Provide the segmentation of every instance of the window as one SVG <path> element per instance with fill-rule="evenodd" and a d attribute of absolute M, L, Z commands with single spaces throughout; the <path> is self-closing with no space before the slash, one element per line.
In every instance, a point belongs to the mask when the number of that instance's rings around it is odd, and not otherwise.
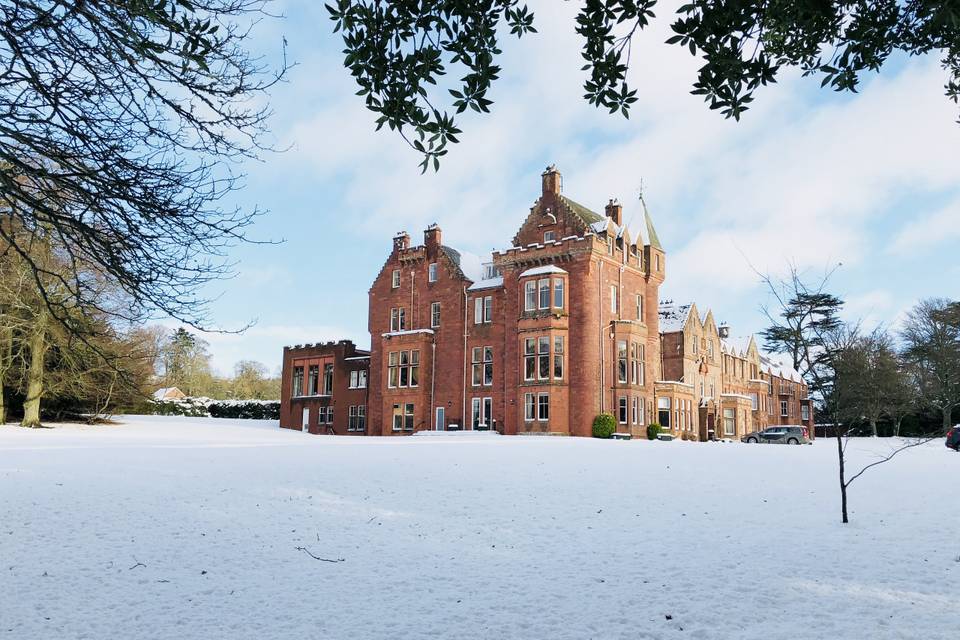
<path fill-rule="evenodd" d="M 491 386 L 493 383 L 493 352 L 492 347 L 474 347 L 471 354 L 472 372 L 472 386 Z"/>
<path fill-rule="evenodd" d="M 440 302 L 433 302 L 431 305 L 431 328 L 438 328 L 440 325 Z"/>
<path fill-rule="evenodd" d="M 550 375 L 550 338 L 547 336 L 542 336 L 538 338 L 538 379 L 549 379 Z"/>
<path fill-rule="evenodd" d="M 392 288 L 396 289 L 400 287 L 400 270 L 393 270 L 392 275 Z"/>
<path fill-rule="evenodd" d="M 350 371 L 349 384 L 349 388 L 353 389 L 360 388 L 366 388 L 367 384 L 367 374 L 366 370 L 354 370 Z"/>
<path fill-rule="evenodd" d="M 403 427 L 403 412 L 400 404 L 393 404 L 392 417 L 392 427 L 393 431 L 401 431 Z"/>
<path fill-rule="evenodd" d="M 483 280 L 489 280 L 498 277 L 502 274 L 498 268 L 492 264 L 487 264 L 483 266 Z"/>
<path fill-rule="evenodd" d="M 657 399 L 658 419 L 659 424 L 665 429 L 670 429 L 670 424 L 671 418 L 670 414 L 671 404 L 671 399 L 668 397 L 661 397 Z"/>
<path fill-rule="evenodd" d="M 614 244 L 613 237 L 611 236 L 607 236 L 607 250 L 609 255 L 613 255 L 614 253 Z"/>
<path fill-rule="evenodd" d="M 332 407 L 328 407 L 327 410 L 327 424 L 333 424 L 334 420 L 334 408 Z"/>
<path fill-rule="evenodd" d="M 728 408 L 723 410 L 724 435 L 728 436 L 733 436 L 736 432 L 736 409 Z"/>
<path fill-rule="evenodd" d="M 419 378 L 419 350 L 413 350 L 409 351 L 390 352 L 388 355 L 388 388 L 394 388 L 417 387 Z"/>
<path fill-rule="evenodd" d="M 553 375 L 555 379 L 563 379 L 564 336 L 554 336 L 554 371 Z"/>
<path fill-rule="evenodd" d="M 632 399 L 632 403 L 631 408 L 632 409 L 631 414 L 632 424 L 635 425 L 640 424 L 638 423 L 639 415 L 639 399 L 635 395 Z"/>
<path fill-rule="evenodd" d="M 538 281 L 539 295 L 539 307 L 541 310 L 550 308 L 550 278 L 545 279 L 541 279 Z"/>
<path fill-rule="evenodd" d="M 785 399 L 780 401 L 781 412 L 780 416 L 784 417 L 788 416 L 788 403 Z"/>
<path fill-rule="evenodd" d="M 752 406 L 752 410 L 757 411 L 759 408 L 759 395 L 755 392 L 750 393 Z"/>
<path fill-rule="evenodd" d="M 324 367 L 322 395 L 331 395 L 333 386 L 333 374 L 334 364 L 325 364 Z"/>
<path fill-rule="evenodd" d="M 699 342 L 696 336 L 694 336 L 692 340 L 692 352 L 694 355 L 698 354 L 698 350 Z"/>
<path fill-rule="evenodd" d="M 406 324 L 405 320 L 406 316 L 404 308 L 400 307 L 401 308 L 391 308 L 390 325 L 390 330 L 394 332 L 406 330 Z"/>
<path fill-rule="evenodd" d="M 524 309 L 526 311 L 534 311 L 537 307 L 537 298 L 536 281 L 530 280 L 525 282 L 524 289 L 525 294 Z"/>
<path fill-rule="evenodd" d="M 388 355 L 388 388 L 395 388 L 399 385 L 398 378 L 398 368 L 399 352 L 390 352 Z"/>
<path fill-rule="evenodd" d="M 437 281 L 437 263 L 430 263 L 428 266 L 428 282 L 432 283 Z"/>
<path fill-rule="evenodd" d="M 536 405 L 535 394 L 530 393 L 526 393 L 524 397 L 524 417 L 525 421 L 531 421 L 535 420 Z"/>
<path fill-rule="evenodd" d="M 348 411 L 348 431 L 365 431 L 365 405 L 359 405 L 355 406 L 351 405 Z"/>
<path fill-rule="evenodd" d="M 534 380 L 536 368 L 536 338 L 526 338 L 524 341 L 524 379 L 528 381 Z"/>
<path fill-rule="evenodd" d="M 661 268 L 660 261 L 660 257 L 658 253 L 655 257 L 655 261 L 656 271 L 660 272 Z"/>
<path fill-rule="evenodd" d="M 414 428 L 414 403 L 406 403 L 404 406 L 404 416 L 403 429 L 406 431 L 412 431 Z"/>
<path fill-rule="evenodd" d="M 492 425 L 492 398 L 472 398 L 472 425 L 474 430 L 479 430 L 490 429 Z"/>
<path fill-rule="evenodd" d="M 643 296 L 637 293 L 636 298 L 636 320 L 643 321 L 643 311 L 644 313 L 643 304 Z"/>
<path fill-rule="evenodd" d="M 610 290 L 611 314 L 617 314 L 619 309 L 618 300 L 618 289 L 616 285 L 610 285 Z"/>
<path fill-rule="evenodd" d="M 304 370 L 302 366 L 294 367 L 293 371 L 292 390 L 292 397 L 303 396 L 303 384 Z"/>
<path fill-rule="evenodd" d="M 714 343 L 711 339 L 708 343 L 708 354 L 711 360 L 712 361 L 714 357 Z"/>
<path fill-rule="evenodd" d="M 475 298 L 475 324 L 482 324 L 492 322 L 492 296 L 487 296 L 485 297 L 479 297 Z"/>
<path fill-rule="evenodd" d="M 319 370 L 319 365 L 310 365 L 308 369 L 308 395 L 318 395 Z"/>
<path fill-rule="evenodd" d="M 553 307 L 561 310 L 564 306 L 564 281 L 560 277 L 553 280 Z"/>
<path fill-rule="evenodd" d="M 547 421 L 549 418 L 549 393 L 542 393 L 538 395 L 537 410 L 537 417 L 538 421 Z"/>
<path fill-rule="evenodd" d="M 627 341 L 617 341 L 617 381 L 621 384 L 626 384 L 628 380 L 628 374 Z"/>
<path fill-rule="evenodd" d="M 545 232 L 544 233 L 544 243 L 553 242 L 555 241 L 556 232 L 554 231 L 547 231 Z"/>
<path fill-rule="evenodd" d="M 809 421 L 809 406 L 805 404 L 801 404 L 801 420 L 805 423 Z"/>
<path fill-rule="evenodd" d="M 627 424 L 628 412 L 628 404 L 626 396 L 621 396 L 618 400 L 618 416 L 620 424 Z"/>

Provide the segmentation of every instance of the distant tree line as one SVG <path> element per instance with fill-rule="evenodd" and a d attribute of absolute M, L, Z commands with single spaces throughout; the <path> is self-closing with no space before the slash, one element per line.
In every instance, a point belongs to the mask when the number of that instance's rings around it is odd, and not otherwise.
<path fill-rule="evenodd" d="M 178 386 L 186 393 L 220 399 L 275 399 L 279 397 L 279 379 L 269 377 L 264 365 L 251 361 L 238 362 L 234 377 L 219 377 L 212 374 L 205 342 L 183 329 L 171 333 L 163 327 L 146 325 L 144 317 L 129 315 L 129 294 L 112 278 L 104 277 L 97 263 L 81 261 L 65 251 L 54 230 L 23 232 L 13 220 L 0 218 L 4 233 L 0 237 L 17 237 L 18 244 L 0 240 L 0 424 L 16 418 L 25 427 L 39 427 L 44 420 L 79 419 L 96 420 L 111 414 L 139 410 L 159 386 Z M 84 288 L 85 297 L 75 296 L 76 287 Z M 69 323 L 54 318 L 51 307 Z M 97 300 L 96 306 L 84 302 L 92 297 Z"/>
<path fill-rule="evenodd" d="M 207 342 L 182 327 L 173 332 L 162 342 L 157 365 L 157 380 L 160 387 L 175 387 L 190 397 L 203 397 L 219 399 L 277 400 L 280 395 L 280 375 L 271 375 L 266 366 L 254 360 L 241 360 L 235 365 L 232 377 L 217 376 L 212 370 Z"/>

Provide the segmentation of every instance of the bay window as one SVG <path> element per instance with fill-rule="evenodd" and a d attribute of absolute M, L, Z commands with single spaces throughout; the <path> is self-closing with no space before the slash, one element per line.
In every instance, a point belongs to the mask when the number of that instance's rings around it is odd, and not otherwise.
<path fill-rule="evenodd" d="M 548 278 L 538 280 L 539 296 L 539 310 L 550 309 L 550 279 Z"/>
<path fill-rule="evenodd" d="M 564 336 L 554 336 L 554 371 L 553 375 L 555 379 L 563 379 Z"/>
<path fill-rule="evenodd" d="M 538 338 L 538 379 L 549 379 L 550 375 L 550 338 L 547 336 L 542 336 Z"/>
<path fill-rule="evenodd" d="M 533 311 L 537 309 L 537 286 L 536 282 L 532 280 L 528 280 L 524 285 L 525 298 L 524 307 L 524 311 Z"/>

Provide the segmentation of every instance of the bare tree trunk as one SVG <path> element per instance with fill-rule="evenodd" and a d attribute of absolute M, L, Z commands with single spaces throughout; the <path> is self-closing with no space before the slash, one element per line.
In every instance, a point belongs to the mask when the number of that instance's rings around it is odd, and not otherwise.
<path fill-rule="evenodd" d="M 43 392 L 43 384 L 45 357 L 47 348 L 46 333 L 46 315 L 41 313 L 37 319 L 37 325 L 30 339 L 30 364 L 28 374 L 28 382 L 26 398 L 24 402 L 24 416 L 21 425 L 25 427 L 36 427 L 41 426 L 40 415 L 40 403 Z"/>
<path fill-rule="evenodd" d="M 847 508 L 847 486 L 845 478 L 845 464 L 844 456 L 843 439 L 838 429 L 836 437 L 838 449 L 839 471 L 839 477 L 841 497 L 842 521 L 845 524 L 849 522 Z"/>
<path fill-rule="evenodd" d="M 943 435 L 947 434 L 952 426 L 952 406 L 946 406 L 941 409 L 942 413 L 943 427 Z"/>
<path fill-rule="evenodd" d="M 7 415 L 6 414 L 7 409 L 5 404 L 4 389 L 4 383 L 8 369 L 10 368 L 10 363 L 12 356 L 12 330 L 6 327 L 0 329 L 0 426 L 5 424 Z"/>
<path fill-rule="evenodd" d="M 869 421 L 871 430 L 871 434 L 874 438 L 878 437 L 877 426 L 876 419 L 872 416 Z"/>
<path fill-rule="evenodd" d="M 894 436 L 899 438 L 900 434 L 900 429 L 903 417 L 897 417 L 897 418 L 894 423 Z"/>

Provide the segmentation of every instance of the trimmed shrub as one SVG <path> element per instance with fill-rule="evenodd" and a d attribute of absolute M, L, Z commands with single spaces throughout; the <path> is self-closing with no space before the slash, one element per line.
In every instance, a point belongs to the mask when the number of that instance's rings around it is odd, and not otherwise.
<path fill-rule="evenodd" d="M 610 438 L 616 430 L 616 421 L 613 415 L 608 413 L 603 413 L 598 415 L 597 415 L 593 422 L 592 429 L 593 436 L 599 438 Z"/>
<path fill-rule="evenodd" d="M 251 400 L 249 401 L 220 401 L 211 403 L 208 407 L 209 415 L 215 418 L 254 419 L 279 419 L 280 403 L 276 401 L 265 401 Z"/>
<path fill-rule="evenodd" d="M 650 423 L 647 428 L 647 436 L 649 440 L 656 440 L 658 435 L 662 432 L 662 428 L 660 424 L 656 423 Z"/>

